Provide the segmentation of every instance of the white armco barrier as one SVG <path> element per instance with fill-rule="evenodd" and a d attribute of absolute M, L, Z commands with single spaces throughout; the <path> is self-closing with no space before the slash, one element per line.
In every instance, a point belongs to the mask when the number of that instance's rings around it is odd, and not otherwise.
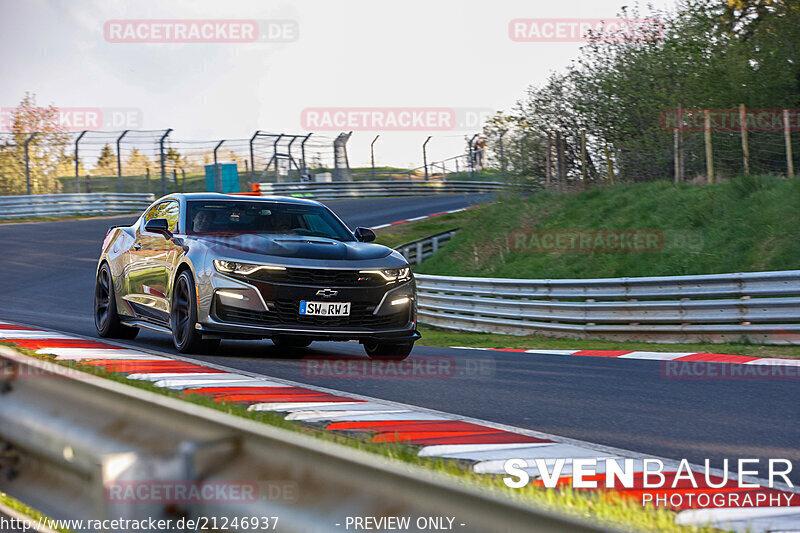
<path fill-rule="evenodd" d="M 55 194 L 33 195 L 7 196 L 0 197 L 0 219 L 67 216 L 82 214 L 109 214 L 142 211 L 154 201 L 154 194 L 124 193 L 85 193 L 83 194 Z"/>
<path fill-rule="evenodd" d="M 330 200 L 363 197 L 420 196 L 448 193 L 486 193 L 497 192 L 510 189 L 523 189 L 519 186 L 505 183 L 472 181 L 380 181 L 316 183 L 312 182 L 280 183 L 262 183 L 256 184 L 256 190 L 263 196 L 284 196 L 305 197 L 318 200 Z"/>
<path fill-rule="evenodd" d="M 800 270 L 685 276 L 593 279 L 504 279 L 416 275 L 420 321 L 434 326 L 461 331 L 476 331 L 523 335 L 538 333 L 564 337 L 663 342 L 708 341 L 744 341 L 765 344 L 800 344 Z"/>

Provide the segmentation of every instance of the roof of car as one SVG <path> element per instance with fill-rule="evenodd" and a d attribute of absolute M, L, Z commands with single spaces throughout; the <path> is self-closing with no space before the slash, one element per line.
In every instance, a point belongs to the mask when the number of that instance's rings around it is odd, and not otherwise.
<path fill-rule="evenodd" d="M 199 192 L 197 193 L 174 193 L 164 197 L 183 198 L 186 200 L 219 200 L 234 201 L 238 200 L 243 201 L 266 201 L 308 205 L 321 205 L 315 200 L 282 196 L 261 196 L 233 195 L 210 192 Z"/>

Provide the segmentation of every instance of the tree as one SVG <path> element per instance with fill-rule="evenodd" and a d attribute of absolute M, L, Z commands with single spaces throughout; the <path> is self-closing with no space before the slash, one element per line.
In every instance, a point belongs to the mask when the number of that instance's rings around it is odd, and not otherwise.
<path fill-rule="evenodd" d="M 113 176 L 117 174 L 117 157 L 112 150 L 111 146 L 108 143 L 104 145 L 92 171 L 92 176 Z"/>
<path fill-rule="evenodd" d="M 124 166 L 126 174 L 133 175 L 142 175 L 146 174 L 146 168 L 152 167 L 152 163 L 146 155 L 134 147 L 131 152 Z"/>
<path fill-rule="evenodd" d="M 52 105 L 41 107 L 37 106 L 35 95 L 31 93 L 26 93 L 18 107 L 11 110 L 9 116 L 11 135 L 0 147 L 0 195 L 17 194 L 25 194 L 27 190 L 27 183 L 25 171 L 25 143 L 33 133 L 38 133 L 28 144 L 28 164 L 30 179 L 30 189 L 32 194 L 54 193 L 60 191 L 60 183 L 57 178 L 59 164 L 64 158 L 68 140 L 65 128 L 59 123 L 58 110 Z"/>

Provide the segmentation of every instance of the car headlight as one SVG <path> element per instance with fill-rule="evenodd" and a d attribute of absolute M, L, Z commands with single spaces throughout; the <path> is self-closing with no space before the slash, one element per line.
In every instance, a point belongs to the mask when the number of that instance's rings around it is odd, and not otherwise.
<path fill-rule="evenodd" d="M 285 267 L 272 265 L 261 265 L 214 259 L 213 263 L 216 270 L 221 273 L 230 274 L 249 275 L 259 270 L 285 270 Z"/>
<path fill-rule="evenodd" d="M 360 271 L 360 273 L 380 275 L 383 279 L 390 283 L 404 281 L 410 279 L 411 275 L 410 267 L 405 267 L 403 268 L 377 270 L 368 270 Z"/>

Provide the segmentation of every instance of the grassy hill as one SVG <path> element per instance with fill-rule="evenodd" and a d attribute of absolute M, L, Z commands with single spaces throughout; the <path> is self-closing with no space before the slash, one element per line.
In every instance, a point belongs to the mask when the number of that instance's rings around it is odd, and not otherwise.
<path fill-rule="evenodd" d="M 674 184 L 666 181 L 611 187 L 597 187 L 578 194 L 539 192 L 527 198 L 507 197 L 494 204 L 462 213 L 458 223 L 462 230 L 440 252 L 416 268 L 417 273 L 518 278 L 578 278 L 696 274 L 793 269 L 800 269 L 800 179 L 789 180 L 764 176 L 746 176 L 727 183 L 711 185 Z M 632 229 L 654 239 L 655 246 L 624 252 L 596 251 L 595 238 L 621 234 Z M 557 234 L 590 236 L 592 252 L 561 251 L 554 252 L 544 247 L 546 235 L 550 235 L 551 243 Z M 536 239 L 532 239 L 530 230 L 536 230 Z"/>

